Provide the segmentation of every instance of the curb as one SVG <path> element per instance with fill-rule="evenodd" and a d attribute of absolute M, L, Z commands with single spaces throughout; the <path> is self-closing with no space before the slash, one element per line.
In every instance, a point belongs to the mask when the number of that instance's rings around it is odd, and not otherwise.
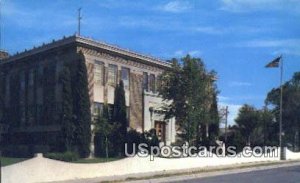
<path fill-rule="evenodd" d="M 86 179 L 80 179 L 63 181 L 53 182 L 51 183 L 83 183 L 81 182 L 90 183 L 98 183 L 102 182 L 109 183 L 125 182 L 132 183 L 143 183 L 168 182 L 186 180 L 204 177 L 209 177 L 221 175 L 225 175 L 239 173 L 271 169 L 284 167 L 295 166 L 300 165 L 300 160 L 289 160 L 281 161 L 276 161 L 259 162 L 251 163 L 245 163 L 232 165 L 228 165 L 200 168 L 189 169 L 175 170 L 155 172 L 144 173 L 140 174 L 132 174 L 117 176 L 102 177 Z"/>
<path fill-rule="evenodd" d="M 151 179 L 151 177 L 137 178 L 132 178 L 132 180 L 128 180 L 120 181 L 118 182 L 142 183 L 146 183 L 167 182 L 180 181 L 200 178 L 207 177 L 211 177 L 215 176 L 226 175 L 256 171 L 273 169 L 278 168 L 296 166 L 300 165 L 300 160 L 296 160 L 291 161 L 290 160 L 286 161 L 267 162 L 253 163 L 248 163 L 242 164 L 235 166 L 223 166 L 218 168 L 214 167 L 210 167 L 205 169 L 197 169 L 199 170 L 181 172 L 181 174 L 167 174 L 153 175 Z"/>

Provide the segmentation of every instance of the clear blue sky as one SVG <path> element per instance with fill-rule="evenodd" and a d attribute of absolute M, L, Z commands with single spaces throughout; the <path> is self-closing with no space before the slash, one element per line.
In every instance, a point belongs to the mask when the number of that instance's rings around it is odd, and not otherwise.
<path fill-rule="evenodd" d="M 283 53 L 284 63 L 284 80 L 288 80 L 294 72 L 300 71 L 300 0 L 217 0 L 213 1 L 201 0 L 156 0 L 87 0 L 47 0 L 40 1 L 34 0 L 2 0 L 2 15 L 3 34 L 2 47 L 12 53 L 31 48 L 61 37 L 74 34 L 77 28 L 77 9 L 82 6 L 82 35 L 150 55 L 164 59 L 175 57 L 181 57 L 188 53 L 196 57 L 201 57 L 209 69 L 213 69 L 217 71 L 219 79 L 217 84 L 220 91 L 219 101 L 220 105 L 228 105 L 230 110 L 229 122 L 232 123 L 240 106 L 246 102 L 259 108 L 263 106 L 264 100 L 268 91 L 279 85 L 279 69 L 264 69 L 265 64 L 277 56 Z"/>

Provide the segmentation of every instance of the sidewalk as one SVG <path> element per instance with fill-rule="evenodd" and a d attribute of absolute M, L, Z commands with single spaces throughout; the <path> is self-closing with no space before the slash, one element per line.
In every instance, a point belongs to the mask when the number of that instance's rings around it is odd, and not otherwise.
<path fill-rule="evenodd" d="M 295 161 L 283 161 L 271 162 L 249 163 L 245 163 L 243 164 L 226 166 L 210 167 L 198 169 L 194 169 L 175 171 L 169 171 L 150 173 L 129 175 L 121 176 L 105 177 L 89 179 L 81 179 L 65 181 L 55 182 L 51 183 L 89 183 L 112 182 L 119 182 L 142 183 L 149 183 L 168 182 L 185 180 L 198 178 L 205 177 L 209 177 L 221 175 L 240 173 L 255 171 L 262 170 L 272 169 L 276 168 L 294 166 L 300 165 L 300 160 Z"/>

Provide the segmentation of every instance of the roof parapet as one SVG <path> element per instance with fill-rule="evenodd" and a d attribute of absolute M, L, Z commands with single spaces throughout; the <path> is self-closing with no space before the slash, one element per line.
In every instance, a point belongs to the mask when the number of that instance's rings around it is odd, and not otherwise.
<path fill-rule="evenodd" d="M 43 44 L 39 46 L 35 46 L 31 49 L 27 50 L 26 48 L 23 52 L 18 52 L 15 54 L 9 57 L 2 59 L 6 61 L 11 61 L 15 60 L 34 54 L 39 53 L 43 51 L 74 42 L 75 42 L 92 45 L 92 46 L 99 47 L 105 49 L 122 54 L 123 54 L 136 58 L 167 67 L 170 67 L 170 64 L 160 59 L 150 56 L 142 54 L 132 51 L 128 49 L 124 49 L 116 45 L 107 44 L 107 43 L 101 41 L 97 41 L 91 38 L 89 38 L 81 36 L 75 34 L 67 37 L 65 36 L 64 35 L 62 39 L 55 40 L 54 38 L 50 43 L 43 43 Z"/>

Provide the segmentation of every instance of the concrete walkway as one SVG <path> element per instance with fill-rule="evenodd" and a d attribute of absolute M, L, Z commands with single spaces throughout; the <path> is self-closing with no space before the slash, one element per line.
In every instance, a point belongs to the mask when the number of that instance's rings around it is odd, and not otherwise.
<path fill-rule="evenodd" d="M 75 180 L 80 180 L 80 182 L 98 182 L 102 180 L 127 180 L 132 177 L 137 178 L 152 176 L 159 176 L 167 174 L 180 175 L 182 172 L 187 173 L 198 173 L 205 170 L 220 168 L 227 169 L 231 167 L 238 167 L 246 164 L 248 165 L 253 164 L 257 165 L 266 162 L 279 162 L 279 158 L 280 154 L 276 153 L 281 151 L 276 150 L 274 155 L 273 151 L 256 157 L 254 153 L 250 157 L 241 156 L 241 153 L 234 157 L 227 156 L 221 157 L 211 153 L 206 157 L 165 158 L 157 157 L 152 162 L 149 157 L 130 157 L 115 161 L 103 163 L 84 164 L 76 163 L 69 163 L 45 158 L 40 154 L 36 157 L 19 163 L 3 167 L 2 172 L 2 181 L 6 183 L 15 183 L 19 182 L 26 183 L 65 181 L 72 180 L 71 183 Z M 287 159 L 292 160 L 300 160 L 300 153 L 294 153 L 287 150 Z"/>

